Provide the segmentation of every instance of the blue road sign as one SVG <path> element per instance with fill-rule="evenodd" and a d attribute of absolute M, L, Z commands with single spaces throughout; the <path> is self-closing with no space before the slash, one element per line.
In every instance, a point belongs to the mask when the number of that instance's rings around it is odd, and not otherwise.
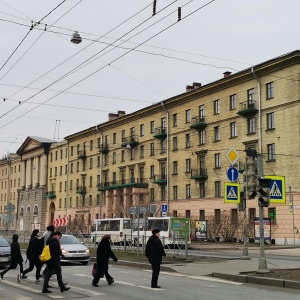
<path fill-rule="evenodd" d="M 166 204 L 162 204 L 162 208 L 161 206 L 162 212 L 166 213 L 168 210 L 168 205 Z"/>
<path fill-rule="evenodd" d="M 269 187 L 270 189 L 270 202 L 273 203 L 279 203 L 283 204 L 286 203 L 286 196 L 285 177 L 283 176 L 265 176 L 265 178 L 267 178 L 271 179 L 271 182 Z"/>
<path fill-rule="evenodd" d="M 224 186 L 224 202 L 227 203 L 236 203 L 236 204 L 240 203 L 240 184 L 238 183 L 226 183 L 225 181 Z"/>
<path fill-rule="evenodd" d="M 233 182 L 237 181 L 238 177 L 239 174 L 237 169 L 233 167 L 230 167 L 227 171 L 227 176 L 229 180 Z"/>

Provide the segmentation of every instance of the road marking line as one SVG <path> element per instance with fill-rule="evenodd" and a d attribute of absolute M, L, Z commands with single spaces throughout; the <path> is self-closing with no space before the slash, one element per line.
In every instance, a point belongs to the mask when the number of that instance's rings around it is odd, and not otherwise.
<path fill-rule="evenodd" d="M 72 275 L 83 277 L 90 277 L 90 275 L 82 274 L 74 274 Z"/>
<path fill-rule="evenodd" d="M 83 288 L 82 288 L 75 286 L 68 285 L 70 288 L 81 291 L 88 292 L 93 295 L 96 296 L 105 295 L 107 294 L 103 293 L 87 289 Z"/>
<path fill-rule="evenodd" d="M 137 285 L 129 282 L 118 281 L 114 281 L 117 283 L 130 286 L 136 287 L 140 288 L 154 290 L 152 291 L 167 290 L 165 289 L 154 289 L 150 287 L 146 286 Z"/>
<path fill-rule="evenodd" d="M 34 298 L 23 296 L 19 296 L 17 293 L 10 291 L 10 295 L 11 297 L 13 293 L 13 299 L 20 300 L 31 300 Z M 1 291 L 7 292 L 8 291 L 2 288 L 0 288 Z"/>

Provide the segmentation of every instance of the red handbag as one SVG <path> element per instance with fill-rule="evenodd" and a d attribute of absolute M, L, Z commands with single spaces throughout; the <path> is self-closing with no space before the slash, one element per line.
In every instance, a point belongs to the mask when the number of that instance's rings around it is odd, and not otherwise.
<path fill-rule="evenodd" d="M 96 273 L 97 265 L 97 263 L 94 263 L 92 269 L 92 276 L 94 277 Z"/>

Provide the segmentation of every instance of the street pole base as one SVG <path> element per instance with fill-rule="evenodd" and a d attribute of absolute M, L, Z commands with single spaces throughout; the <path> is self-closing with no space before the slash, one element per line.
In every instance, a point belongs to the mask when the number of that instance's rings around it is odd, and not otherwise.
<path fill-rule="evenodd" d="M 256 273 L 261 274 L 268 273 L 270 272 L 267 268 L 267 266 L 266 259 L 264 258 L 260 258 L 259 261 L 259 268 Z"/>
<path fill-rule="evenodd" d="M 243 253 L 241 257 L 241 260 L 250 260 L 251 259 L 249 255 L 248 254 L 248 248 L 246 247 L 243 248 Z"/>
<path fill-rule="evenodd" d="M 246 255 L 242 255 L 241 258 L 241 260 L 250 260 L 251 258 L 249 255 L 245 256 Z"/>

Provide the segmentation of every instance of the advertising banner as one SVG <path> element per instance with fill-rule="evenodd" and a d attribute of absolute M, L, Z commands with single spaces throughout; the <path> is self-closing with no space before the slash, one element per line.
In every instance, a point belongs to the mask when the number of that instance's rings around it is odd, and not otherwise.
<path fill-rule="evenodd" d="M 199 219 L 199 221 L 195 221 L 195 239 L 198 240 L 206 240 L 207 238 L 207 220 L 200 221 Z"/>
<path fill-rule="evenodd" d="M 271 219 L 269 218 L 265 218 L 263 219 L 264 229 L 264 239 L 267 240 L 271 241 Z M 258 241 L 260 240 L 260 233 L 259 218 L 254 218 L 254 222 L 255 236 L 255 240 Z"/>

